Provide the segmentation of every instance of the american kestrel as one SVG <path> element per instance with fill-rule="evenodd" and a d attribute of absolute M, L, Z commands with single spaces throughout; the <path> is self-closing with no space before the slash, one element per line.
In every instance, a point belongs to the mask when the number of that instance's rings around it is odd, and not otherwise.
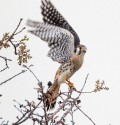
<path fill-rule="evenodd" d="M 61 64 L 56 73 L 53 84 L 47 92 L 46 95 L 46 104 L 47 110 L 54 108 L 56 103 L 56 100 L 59 94 L 59 91 L 61 83 L 67 83 L 69 87 L 70 87 L 76 90 L 74 86 L 70 81 L 71 76 L 79 69 L 80 69 L 83 63 L 85 54 L 87 49 L 84 45 L 80 45 L 80 40 L 77 34 L 65 19 L 58 11 L 49 0 L 42 0 L 41 9 L 42 9 L 43 21 L 45 22 L 38 22 L 30 20 L 27 20 L 27 25 L 36 29 L 32 30 L 29 30 L 29 32 L 37 36 L 42 39 L 42 40 L 47 42 L 50 49 L 48 53 L 48 56 L 54 61 L 61 63 Z"/>

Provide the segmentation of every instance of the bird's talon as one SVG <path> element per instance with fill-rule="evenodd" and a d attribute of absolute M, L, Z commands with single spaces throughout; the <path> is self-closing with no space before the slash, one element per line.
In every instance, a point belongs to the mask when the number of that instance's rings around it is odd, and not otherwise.
<path fill-rule="evenodd" d="M 72 90 L 77 91 L 77 89 L 73 86 L 69 88 L 74 89 Z"/>
<path fill-rule="evenodd" d="M 77 90 L 74 86 L 74 84 L 67 80 L 66 80 L 69 87 L 73 89 L 74 91 L 78 91 Z"/>

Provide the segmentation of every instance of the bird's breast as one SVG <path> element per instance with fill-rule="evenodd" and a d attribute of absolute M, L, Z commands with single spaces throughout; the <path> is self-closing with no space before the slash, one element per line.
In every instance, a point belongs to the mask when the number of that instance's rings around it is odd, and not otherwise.
<path fill-rule="evenodd" d="M 56 73 L 55 80 L 55 82 L 56 80 L 58 84 L 59 84 L 63 83 L 71 77 L 76 71 L 80 69 L 83 63 L 83 58 L 82 58 L 79 56 L 76 55 L 74 56 L 67 62 L 61 65 Z"/>
<path fill-rule="evenodd" d="M 76 55 L 71 58 L 73 59 L 71 59 L 74 66 L 74 72 L 75 72 L 80 69 L 83 63 L 84 59 L 84 57 Z"/>
<path fill-rule="evenodd" d="M 67 70 L 63 72 L 60 74 L 59 73 L 58 79 L 59 80 L 57 80 L 59 84 L 63 83 L 69 78 L 71 73 L 70 74 L 70 69 L 67 69 Z"/>

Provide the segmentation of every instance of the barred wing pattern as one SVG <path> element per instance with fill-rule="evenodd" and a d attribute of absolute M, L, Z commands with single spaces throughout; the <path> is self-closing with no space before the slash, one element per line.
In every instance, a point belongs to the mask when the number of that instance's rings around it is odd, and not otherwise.
<path fill-rule="evenodd" d="M 80 40 L 77 34 L 65 19 L 57 10 L 50 1 L 51 0 L 42 0 L 42 5 L 41 6 L 42 12 L 41 12 L 43 16 L 43 21 L 48 23 L 54 25 L 61 27 L 70 31 L 73 35 L 75 40 L 74 43 L 75 48 L 80 44 Z"/>
<path fill-rule="evenodd" d="M 49 50 L 48 55 L 51 59 L 60 63 L 63 63 L 69 60 L 72 56 L 74 52 L 74 38 L 72 34 L 67 30 L 60 27 L 56 26 L 46 23 L 36 22 L 31 20 L 27 20 L 27 23 L 26 24 L 31 27 L 35 28 L 35 30 L 29 30 L 29 32 L 37 36 L 48 43 L 48 45 L 51 49 Z"/>

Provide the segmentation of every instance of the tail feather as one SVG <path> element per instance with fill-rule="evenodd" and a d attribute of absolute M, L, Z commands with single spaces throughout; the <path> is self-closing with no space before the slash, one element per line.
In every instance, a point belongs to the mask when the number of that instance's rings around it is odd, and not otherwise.
<path fill-rule="evenodd" d="M 56 83 L 54 83 L 47 92 L 46 95 L 46 100 L 45 105 L 46 103 L 46 109 L 49 110 L 53 109 L 55 106 L 57 98 L 59 94 L 59 91 L 60 85 L 59 85 Z"/>
<path fill-rule="evenodd" d="M 57 98 L 58 97 L 54 98 L 53 98 L 51 94 L 50 95 L 49 90 L 46 94 L 46 103 L 45 101 L 47 111 L 53 109 L 55 107 Z"/>

